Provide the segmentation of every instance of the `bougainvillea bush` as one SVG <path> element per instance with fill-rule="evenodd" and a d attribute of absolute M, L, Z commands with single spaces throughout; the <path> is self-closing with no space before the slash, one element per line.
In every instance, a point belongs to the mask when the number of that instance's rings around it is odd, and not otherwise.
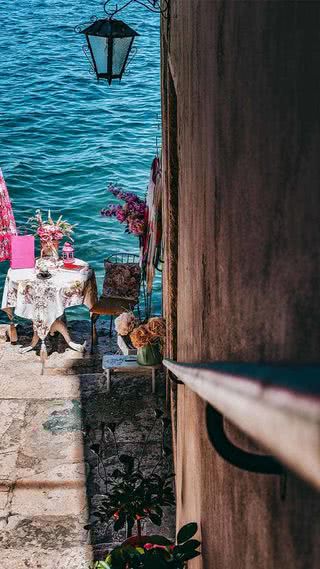
<path fill-rule="evenodd" d="M 126 203 L 117 205 L 112 204 L 101 210 L 101 215 L 107 217 L 114 217 L 121 223 L 126 225 L 125 231 L 139 237 L 143 236 L 146 230 L 147 212 L 147 208 L 146 201 L 142 199 L 136 194 L 133 192 L 125 191 L 120 187 L 113 184 L 110 184 L 107 189 L 113 196 Z"/>

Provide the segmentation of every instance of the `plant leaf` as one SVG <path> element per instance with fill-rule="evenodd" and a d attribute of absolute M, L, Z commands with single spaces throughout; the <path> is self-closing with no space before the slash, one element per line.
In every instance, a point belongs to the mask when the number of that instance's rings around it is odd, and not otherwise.
<path fill-rule="evenodd" d="M 201 552 L 197 551 L 192 551 L 194 552 L 188 552 L 188 553 L 184 555 L 184 559 L 187 561 L 188 560 L 190 560 L 197 557 L 201 555 Z"/>
<path fill-rule="evenodd" d="M 161 525 L 162 517 L 161 515 L 151 512 L 149 513 L 149 517 L 151 521 L 151 522 L 158 526 L 160 526 Z"/>
<path fill-rule="evenodd" d="M 115 469 L 112 474 L 112 478 L 117 478 L 121 477 L 123 473 L 118 469 Z"/>
<path fill-rule="evenodd" d="M 117 425 L 116 423 L 110 422 L 111 423 L 107 423 L 107 428 L 112 432 L 110 433 L 114 433 L 116 429 Z"/>
<path fill-rule="evenodd" d="M 187 541 L 193 537 L 197 531 L 198 527 L 196 522 L 192 522 L 183 526 L 179 531 L 177 537 L 177 544 L 181 544 Z"/>
<path fill-rule="evenodd" d="M 142 547 L 140 547 L 136 546 L 135 549 L 140 555 L 144 555 L 145 551 Z"/>
<path fill-rule="evenodd" d="M 108 565 L 110 564 L 104 561 L 100 561 L 96 563 L 98 564 L 96 566 L 95 564 L 95 569 L 111 569 L 110 565 Z"/>
<path fill-rule="evenodd" d="M 172 545 L 172 541 L 171 541 L 163 536 L 159 535 L 151 535 L 149 536 L 148 537 L 148 542 L 152 544 L 161 545 L 167 546 Z"/>
<path fill-rule="evenodd" d="M 133 458 L 131 455 L 121 454 L 123 455 L 120 455 L 119 459 L 121 463 L 125 464 L 130 463 L 132 462 Z"/>
<path fill-rule="evenodd" d="M 95 443 L 91 445 L 90 444 L 90 449 L 96 454 L 98 455 L 100 450 L 100 445 L 96 443 Z"/>
<path fill-rule="evenodd" d="M 201 544 L 200 541 L 199 541 L 195 539 L 192 539 L 187 541 L 180 546 L 181 547 L 181 551 L 185 552 L 189 551 L 190 553 L 192 550 L 196 550 Z"/>

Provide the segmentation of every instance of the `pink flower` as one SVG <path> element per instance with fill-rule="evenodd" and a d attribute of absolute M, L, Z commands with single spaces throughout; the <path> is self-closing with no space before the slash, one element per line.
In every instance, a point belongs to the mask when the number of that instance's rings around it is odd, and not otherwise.
<path fill-rule="evenodd" d="M 158 549 L 162 549 L 166 551 L 167 551 L 167 547 L 162 545 L 160 545 L 154 544 L 148 543 L 143 546 L 145 550 Z"/>
<path fill-rule="evenodd" d="M 122 189 L 118 188 L 112 184 L 110 184 L 107 189 L 110 193 L 112 193 L 115 197 L 119 197 L 118 196 L 121 191 L 121 190 Z"/>
<path fill-rule="evenodd" d="M 115 215 L 114 210 L 114 208 L 117 206 L 108 206 L 110 207 L 101 210 L 101 215 L 103 216 L 110 217 L 114 215 Z"/>
<path fill-rule="evenodd" d="M 137 219 L 133 219 L 128 222 L 128 226 L 129 232 L 130 232 L 135 235 L 140 236 L 138 235 L 143 235 L 145 227 L 145 224 L 143 219 L 135 218 Z"/>
<path fill-rule="evenodd" d="M 147 209 L 146 202 L 133 192 L 126 192 L 111 183 L 108 187 L 108 191 L 117 198 L 125 202 L 123 206 L 119 205 L 118 206 L 112 205 L 105 209 L 101 210 L 101 215 L 109 217 L 115 216 L 120 223 L 127 222 L 127 230 L 134 235 L 139 236 L 143 235 L 145 230 L 146 224 Z"/>
<path fill-rule="evenodd" d="M 63 232 L 57 226 L 49 224 L 43 224 L 37 229 L 37 233 L 41 240 L 46 242 L 59 240 L 63 238 Z"/>
<path fill-rule="evenodd" d="M 122 223 L 126 220 L 127 216 L 127 214 L 121 206 L 120 206 L 116 213 L 116 219 Z"/>
<path fill-rule="evenodd" d="M 115 320 L 115 328 L 119 335 L 123 335 L 124 336 L 130 334 L 133 330 L 136 325 L 136 319 L 133 313 L 131 312 L 125 312 L 118 316 Z"/>

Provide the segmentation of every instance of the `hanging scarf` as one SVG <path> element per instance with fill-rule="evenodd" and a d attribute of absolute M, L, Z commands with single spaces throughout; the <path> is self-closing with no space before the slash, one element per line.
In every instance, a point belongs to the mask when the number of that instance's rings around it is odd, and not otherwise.
<path fill-rule="evenodd" d="M 0 167 L 0 262 L 10 259 L 10 235 L 17 234 L 15 221 L 11 203 L 5 181 L 2 172 Z"/>
<path fill-rule="evenodd" d="M 143 258 L 143 267 L 146 279 L 146 285 L 147 293 L 151 294 L 154 277 L 156 268 L 159 268 L 161 253 L 162 223 L 162 187 L 161 164 L 160 158 L 157 155 L 152 162 L 147 197 L 147 208 L 148 216 L 147 229 L 144 247 Z"/>

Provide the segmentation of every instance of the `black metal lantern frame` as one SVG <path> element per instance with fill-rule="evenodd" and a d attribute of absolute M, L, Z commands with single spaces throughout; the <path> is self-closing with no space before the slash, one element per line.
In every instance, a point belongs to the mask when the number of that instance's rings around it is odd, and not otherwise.
<path fill-rule="evenodd" d="M 98 79 L 106 79 L 110 85 L 113 79 L 121 79 L 125 70 L 134 39 L 139 34 L 122 21 L 111 19 L 103 19 L 95 21 L 80 32 L 85 34 L 87 42 L 88 49 L 92 59 L 94 70 Z"/>
<path fill-rule="evenodd" d="M 128 0 L 121 6 L 116 5 L 113 11 L 108 12 L 107 7 L 112 0 L 107 0 L 104 4 L 104 8 L 107 18 L 101 19 L 94 17 L 91 18 L 91 23 L 76 27 L 75 31 L 85 34 L 87 42 L 84 52 L 93 66 L 97 79 L 106 79 L 110 85 L 113 79 L 121 79 L 129 62 L 129 54 L 134 55 L 133 44 L 135 37 L 140 35 L 123 21 L 114 19 L 115 15 L 133 3 L 140 5 L 155 13 L 158 13 L 165 17 L 168 9 L 168 0 Z"/>

